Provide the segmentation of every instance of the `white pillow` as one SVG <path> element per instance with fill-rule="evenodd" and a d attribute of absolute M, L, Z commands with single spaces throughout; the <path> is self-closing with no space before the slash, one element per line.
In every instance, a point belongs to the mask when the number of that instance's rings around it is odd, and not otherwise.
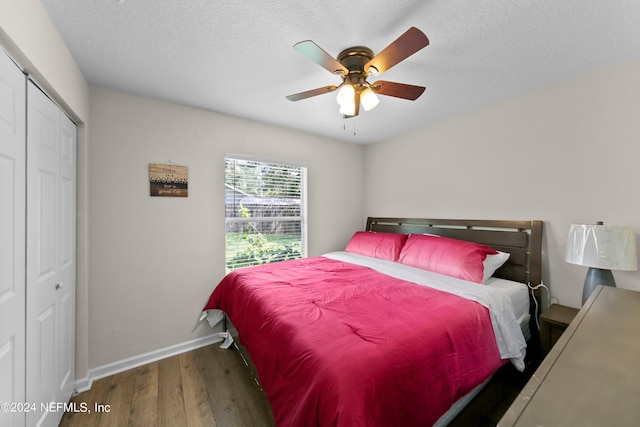
<path fill-rule="evenodd" d="M 499 251 L 498 250 L 498 254 L 492 255 L 487 255 L 483 263 L 484 269 L 483 282 L 485 282 L 493 275 L 495 271 L 503 265 L 508 259 L 511 254 Z"/>

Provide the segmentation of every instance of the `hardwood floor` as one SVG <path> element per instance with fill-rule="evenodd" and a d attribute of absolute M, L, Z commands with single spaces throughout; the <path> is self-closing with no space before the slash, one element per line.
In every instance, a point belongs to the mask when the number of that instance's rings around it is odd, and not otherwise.
<path fill-rule="evenodd" d="M 233 427 L 254 426 L 275 426 L 266 397 L 256 384 L 249 380 L 238 351 L 221 349 L 214 344 L 95 381 L 90 391 L 78 394 L 71 400 L 79 406 L 84 403 L 88 412 L 67 412 L 63 417 L 60 426 L 96 426 L 123 427 L 164 426 L 177 427 L 206 426 Z M 103 405 L 103 412 L 96 411 L 96 405 Z"/>
<path fill-rule="evenodd" d="M 154 426 L 188 427 L 195 426 L 241 427 L 275 426 L 269 404 L 264 394 L 249 377 L 238 350 L 223 350 L 214 344 L 95 381 L 91 390 L 77 395 L 71 400 L 80 408 L 86 404 L 87 412 L 66 412 L 59 426 L 87 426 L 133 427 Z M 481 393 L 450 423 L 451 427 L 473 427 L 495 426 L 535 369 L 531 362 L 524 373 L 517 372 L 510 363 L 504 366 Z"/>

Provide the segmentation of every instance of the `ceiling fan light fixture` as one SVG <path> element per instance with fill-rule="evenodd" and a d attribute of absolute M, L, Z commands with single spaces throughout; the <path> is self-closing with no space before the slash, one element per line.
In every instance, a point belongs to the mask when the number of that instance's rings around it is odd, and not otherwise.
<path fill-rule="evenodd" d="M 376 107 L 379 103 L 379 99 L 372 89 L 368 87 L 361 92 L 360 96 L 362 105 L 365 111 L 369 111 Z"/>
<path fill-rule="evenodd" d="M 354 87 L 350 84 L 344 83 L 340 88 L 337 95 L 337 100 L 338 104 L 342 106 L 346 104 L 353 104 L 354 102 L 355 91 Z"/>
<path fill-rule="evenodd" d="M 415 27 L 411 27 L 375 56 L 372 50 L 364 46 L 352 46 L 340 52 L 336 59 L 329 54 L 311 40 L 307 40 L 297 43 L 293 47 L 308 58 L 332 73 L 342 75 L 342 83 L 338 86 L 327 86 L 287 96 L 289 101 L 297 101 L 337 90 L 337 101 L 340 106 L 340 112 L 346 118 L 358 116 L 361 106 L 366 112 L 377 106 L 379 102 L 378 95 L 382 95 L 409 100 L 415 100 L 425 91 L 425 87 L 379 80 L 372 85 L 367 82 L 367 77 L 382 74 L 428 45 L 429 41 L 425 34 Z"/>
<path fill-rule="evenodd" d="M 355 116 L 356 107 L 355 100 L 351 98 L 351 101 L 345 102 L 341 104 L 340 105 L 339 113 L 343 115 L 344 116 Z"/>

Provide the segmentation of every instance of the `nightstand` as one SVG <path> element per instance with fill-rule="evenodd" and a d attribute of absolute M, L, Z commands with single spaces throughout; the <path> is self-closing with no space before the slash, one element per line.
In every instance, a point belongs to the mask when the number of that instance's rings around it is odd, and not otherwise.
<path fill-rule="evenodd" d="M 557 341 L 579 311 L 579 309 L 569 307 L 557 304 L 552 304 L 549 308 L 542 313 L 539 318 L 540 322 L 540 335 L 542 355 L 543 359 L 548 354 L 551 348 Z"/>

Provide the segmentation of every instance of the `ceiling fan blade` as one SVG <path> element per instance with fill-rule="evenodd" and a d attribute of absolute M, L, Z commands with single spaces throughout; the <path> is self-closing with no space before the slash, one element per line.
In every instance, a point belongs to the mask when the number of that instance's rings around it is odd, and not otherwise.
<path fill-rule="evenodd" d="M 406 84 L 386 81 L 377 81 L 371 85 L 371 89 L 378 94 L 411 100 L 415 100 L 422 95 L 425 90 L 425 87 Z"/>
<path fill-rule="evenodd" d="M 429 41 L 424 33 L 415 27 L 412 27 L 404 33 L 367 63 L 365 64 L 364 69 L 365 73 L 368 73 L 370 67 L 375 67 L 377 74 L 381 74 L 428 45 Z"/>
<path fill-rule="evenodd" d="M 295 44 L 293 48 L 307 57 L 332 73 L 346 75 L 350 71 L 330 55 L 311 40 L 306 40 Z"/>
<path fill-rule="evenodd" d="M 335 86 L 327 86 L 307 91 L 291 95 L 286 96 L 287 99 L 291 101 L 297 101 L 311 97 L 331 92 L 336 90 L 338 88 Z"/>

